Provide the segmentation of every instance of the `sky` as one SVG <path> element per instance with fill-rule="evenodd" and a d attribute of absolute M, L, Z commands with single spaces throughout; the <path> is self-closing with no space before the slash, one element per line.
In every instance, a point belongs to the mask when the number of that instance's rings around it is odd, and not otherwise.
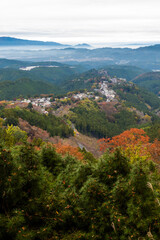
<path fill-rule="evenodd" d="M 26 39 L 50 41 L 65 43 L 87 43 L 91 44 L 116 43 L 133 43 L 160 42 L 160 16 L 159 12 L 160 6 L 160 0 L 0 0 L 0 36 L 8 36 Z"/>

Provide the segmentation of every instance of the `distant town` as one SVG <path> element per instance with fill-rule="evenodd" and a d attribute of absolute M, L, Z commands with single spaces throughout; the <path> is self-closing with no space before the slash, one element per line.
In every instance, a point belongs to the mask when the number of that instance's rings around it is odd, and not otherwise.
<path fill-rule="evenodd" d="M 28 106 L 32 107 L 35 110 L 43 114 L 48 114 L 50 109 L 52 109 L 62 106 L 60 105 L 65 105 L 69 104 L 85 99 L 93 99 L 100 102 L 103 101 L 108 102 L 117 101 L 116 98 L 116 92 L 111 88 L 115 85 L 120 84 L 126 82 L 126 79 L 122 78 L 115 78 L 117 77 L 112 78 L 107 75 L 107 71 L 103 70 L 98 71 L 102 76 L 99 82 L 94 86 L 93 91 L 89 91 L 85 90 L 81 91 L 77 91 L 69 92 L 68 95 L 64 96 L 56 97 L 49 95 L 44 95 L 44 94 L 38 97 L 24 98 L 17 99 L 13 101 L 8 101 L 8 106 L 9 108 L 13 108 L 16 106 L 18 106 L 22 108 L 26 108 Z"/>

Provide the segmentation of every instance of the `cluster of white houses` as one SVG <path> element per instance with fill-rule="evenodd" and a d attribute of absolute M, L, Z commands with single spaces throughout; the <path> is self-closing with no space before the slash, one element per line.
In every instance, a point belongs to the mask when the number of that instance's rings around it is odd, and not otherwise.
<path fill-rule="evenodd" d="M 32 105 L 36 106 L 40 106 L 46 108 L 44 107 L 49 107 L 51 104 L 50 99 L 52 98 L 48 97 L 46 98 L 45 97 L 41 98 L 29 99 L 25 99 L 20 102 L 32 103 Z"/>
<path fill-rule="evenodd" d="M 110 83 L 114 85 L 115 84 L 119 84 L 125 81 L 126 81 L 126 79 L 120 78 L 112 78 L 106 79 L 106 77 L 103 78 L 99 83 L 99 87 L 93 91 L 98 92 L 106 97 L 106 102 L 110 102 L 115 100 L 116 95 L 115 91 L 110 88 Z M 51 106 L 51 105 L 55 104 L 57 100 L 63 101 L 64 99 L 68 99 L 68 97 L 64 97 L 60 99 L 56 98 L 58 99 L 55 98 L 55 102 L 51 102 L 51 98 L 49 97 L 43 97 L 39 98 L 36 98 L 24 99 L 19 102 L 22 103 L 28 103 L 26 104 L 32 103 L 33 107 L 34 108 L 41 112 L 41 113 L 48 114 L 48 111 L 45 110 Z M 90 99 L 93 98 L 97 100 L 101 97 L 98 96 L 95 96 L 94 92 L 85 92 L 81 93 L 77 93 L 76 95 L 74 92 L 71 98 L 77 100 L 81 100 L 86 98 Z"/>

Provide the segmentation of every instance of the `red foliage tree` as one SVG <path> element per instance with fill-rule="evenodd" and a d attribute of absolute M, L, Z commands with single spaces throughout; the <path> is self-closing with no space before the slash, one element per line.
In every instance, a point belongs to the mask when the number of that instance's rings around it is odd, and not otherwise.
<path fill-rule="evenodd" d="M 117 136 L 115 136 L 111 139 L 112 138 L 104 138 L 99 140 L 100 148 L 100 149 L 103 153 L 107 148 L 110 152 L 114 152 L 117 147 L 119 147 L 123 153 L 127 156 L 132 160 L 137 159 L 140 157 L 143 157 L 143 159 L 151 159 L 158 163 L 159 163 L 160 159 L 160 141 L 156 140 L 152 144 L 149 142 L 149 138 L 146 134 L 144 130 L 140 129 L 132 128 L 132 129 L 124 131 L 124 132 Z"/>
<path fill-rule="evenodd" d="M 56 152 L 64 156 L 64 155 L 68 154 L 72 156 L 78 158 L 76 159 L 83 160 L 84 158 L 82 153 L 81 153 L 77 147 L 73 147 L 69 145 L 63 145 L 60 143 L 56 143 L 58 144 L 54 144 L 54 145 Z"/>
<path fill-rule="evenodd" d="M 149 142 L 149 138 L 146 134 L 144 130 L 140 129 L 133 128 L 125 131 L 119 135 L 115 136 L 111 139 L 112 138 L 104 138 L 99 140 L 100 146 L 100 150 L 103 151 L 107 149 L 108 147 L 111 151 L 115 151 L 113 150 L 118 147 L 122 147 L 124 149 L 128 148 L 128 146 L 142 144 L 148 144 Z"/>

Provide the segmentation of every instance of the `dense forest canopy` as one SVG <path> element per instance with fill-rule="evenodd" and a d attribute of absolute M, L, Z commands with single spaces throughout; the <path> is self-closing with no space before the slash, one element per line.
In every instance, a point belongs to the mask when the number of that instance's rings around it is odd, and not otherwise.
<path fill-rule="evenodd" d="M 150 72 L 143 74 L 140 75 L 133 79 L 133 82 L 140 86 L 145 88 L 148 89 L 148 90 L 153 92 L 158 95 L 160 94 L 160 73 L 159 71 L 157 72 Z"/>
<path fill-rule="evenodd" d="M 0 239 L 28 239 L 26 240 L 47 239 L 72 240 L 84 239 L 88 240 L 92 239 L 97 240 L 112 239 L 117 240 L 122 239 L 153 239 L 158 240 L 160 235 L 160 178 L 157 166 L 152 160 L 144 159 L 143 154 L 138 156 L 133 153 L 131 162 L 129 155 L 125 154 L 126 149 L 115 149 L 113 153 L 106 152 L 99 160 L 92 157 L 83 150 L 79 156 L 78 150 L 75 155 L 71 154 L 76 150 L 64 146 L 64 152 L 63 156 L 57 152 L 62 152 L 63 146 L 55 146 L 41 142 L 37 146 L 37 142 L 27 143 L 26 138 L 26 133 L 14 126 L 9 126 L 5 128 L 0 128 L 0 204 Z M 144 132 L 137 131 L 139 140 L 143 138 Z M 130 131 L 131 137 L 134 131 Z M 139 143 L 135 140 L 135 146 Z"/>
<path fill-rule="evenodd" d="M 0 116 L 6 119 L 5 122 L 6 126 L 8 124 L 18 125 L 18 119 L 21 118 L 24 120 L 25 120 L 32 126 L 36 126 L 42 129 L 47 131 L 50 135 L 50 136 L 54 136 L 67 137 L 73 135 L 73 130 L 68 126 L 65 123 L 62 119 L 58 118 L 51 114 L 47 115 L 43 114 L 41 114 L 31 109 L 32 110 L 26 109 L 21 109 L 17 107 L 18 108 L 10 109 L 4 109 L 1 111 L 0 112 Z"/>

